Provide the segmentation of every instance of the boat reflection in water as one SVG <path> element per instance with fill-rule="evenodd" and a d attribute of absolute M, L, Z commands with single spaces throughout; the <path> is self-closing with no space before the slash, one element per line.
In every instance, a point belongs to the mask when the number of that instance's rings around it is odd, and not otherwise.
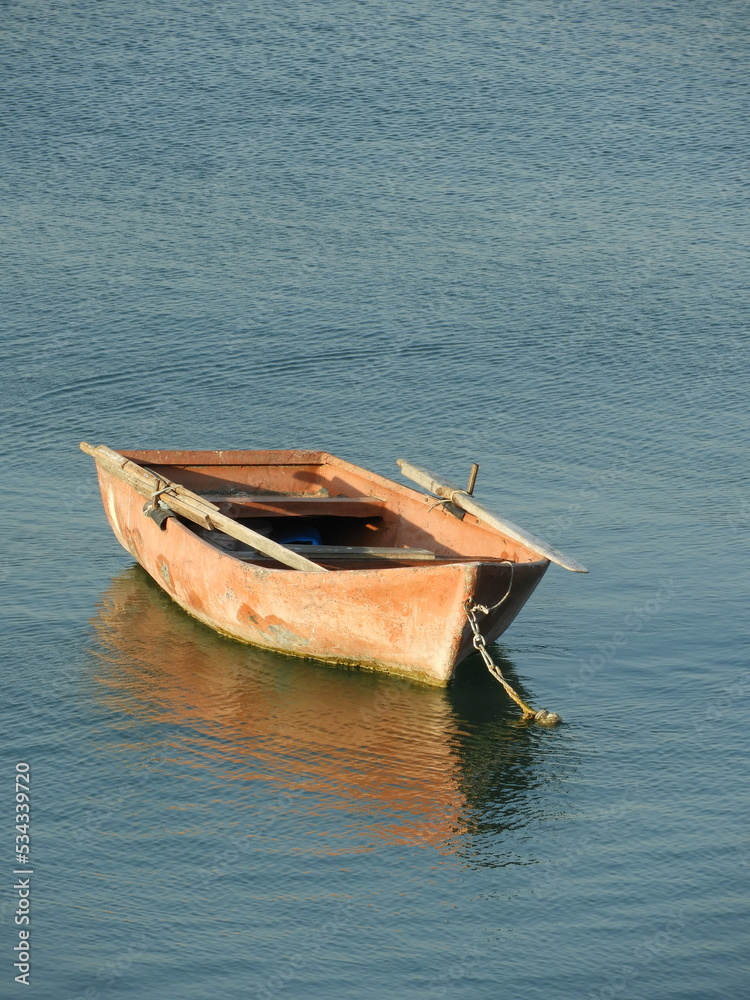
<path fill-rule="evenodd" d="M 108 708 L 146 723 L 145 731 L 152 735 L 154 723 L 166 734 L 165 758 L 179 763 L 179 773 L 218 782 L 241 814 L 245 835 L 271 835 L 268 816 L 296 816 L 297 832 L 304 829 L 303 816 L 326 817 L 325 853 L 367 851 L 373 841 L 434 846 L 452 853 L 461 850 L 465 834 L 522 825 L 543 806 L 535 792 L 542 781 L 540 751 L 549 734 L 519 723 L 516 710 L 475 657 L 466 663 L 450 689 L 434 688 L 363 671 L 285 657 L 222 637 L 188 616 L 136 565 L 114 578 L 92 623 L 97 633 L 98 676 Z M 513 667 L 505 660 L 501 668 L 513 677 Z"/>

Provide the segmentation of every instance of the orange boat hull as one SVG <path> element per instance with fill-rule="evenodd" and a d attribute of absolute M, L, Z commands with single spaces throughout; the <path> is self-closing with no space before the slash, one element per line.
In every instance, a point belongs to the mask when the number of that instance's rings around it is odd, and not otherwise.
<path fill-rule="evenodd" d="M 215 490 L 218 484 L 240 486 L 260 482 L 261 488 L 290 488 L 316 497 L 322 481 L 338 490 L 338 495 L 385 500 L 394 519 L 387 542 L 393 543 L 396 529 L 400 545 L 420 545 L 426 540 L 463 560 L 310 573 L 245 562 L 219 549 L 174 516 L 159 526 L 143 513 L 144 499 L 127 483 L 98 466 L 99 479 L 105 510 L 116 537 L 158 584 L 187 612 L 217 631 L 264 648 L 293 655 L 399 673 L 434 684 L 448 684 L 458 664 L 474 651 L 466 612 L 467 602 L 491 605 L 505 594 L 512 580 L 511 593 L 499 608 L 480 619 L 482 633 L 489 642 L 501 634 L 518 614 L 550 564 L 522 551 L 472 518 L 464 523 L 441 508 L 434 509 L 429 497 L 322 453 L 282 452 L 122 452 L 134 461 L 162 471 L 194 490 L 197 482 Z M 493 549 L 492 558 L 513 558 L 513 565 L 481 560 L 471 549 Z M 309 472 L 319 467 L 326 473 L 322 478 Z M 283 469 L 292 479 L 285 482 Z"/>

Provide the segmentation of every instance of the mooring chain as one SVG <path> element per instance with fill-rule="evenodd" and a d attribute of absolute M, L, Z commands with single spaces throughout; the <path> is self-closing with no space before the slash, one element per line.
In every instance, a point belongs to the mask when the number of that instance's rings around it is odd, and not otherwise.
<path fill-rule="evenodd" d="M 514 576 L 515 564 L 508 560 L 504 560 L 497 565 L 510 567 L 510 576 L 508 586 L 505 594 L 494 604 L 489 607 L 477 604 L 473 605 L 473 610 L 480 611 L 486 615 L 500 607 L 510 596 L 513 584 Z"/>
<path fill-rule="evenodd" d="M 504 688 L 509 697 L 521 708 L 523 719 L 532 719 L 540 725 L 549 726 L 555 726 L 562 721 L 559 715 L 544 709 L 537 711 L 527 704 L 507 681 L 496 663 L 492 660 L 487 649 L 486 641 L 480 630 L 477 620 L 477 611 L 485 615 L 498 608 L 506 601 L 510 594 L 513 580 L 513 563 L 507 563 L 511 566 L 510 582 L 505 595 L 495 604 L 489 607 L 482 605 L 466 602 L 465 607 L 467 618 L 473 634 L 473 646 L 480 654 L 489 672 Z"/>

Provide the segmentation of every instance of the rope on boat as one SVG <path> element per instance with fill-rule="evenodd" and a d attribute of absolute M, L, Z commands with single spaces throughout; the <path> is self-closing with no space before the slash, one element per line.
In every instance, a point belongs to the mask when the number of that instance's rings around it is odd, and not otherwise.
<path fill-rule="evenodd" d="M 540 725 L 551 727 L 558 725 L 562 721 L 559 715 L 544 708 L 537 711 L 526 703 L 504 677 L 498 665 L 492 660 L 487 649 L 486 641 L 481 633 L 477 620 L 477 613 L 488 614 L 499 607 L 508 599 L 512 589 L 514 567 L 513 563 L 507 562 L 511 569 L 510 578 L 507 591 L 500 600 L 493 605 L 488 607 L 480 604 L 471 604 L 467 601 L 465 606 L 468 621 L 472 631 L 474 648 L 479 652 L 489 672 L 503 687 L 508 695 L 521 709 L 523 720 L 532 720 Z"/>
<path fill-rule="evenodd" d="M 441 505 L 445 509 L 446 505 L 451 504 L 460 511 L 463 516 L 466 512 L 456 500 L 458 494 L 471 497 L 471 492 L 467 490 L 455 488 L 450 490 L 449 496 L 438 497 L 434 498 L 435 502 L 428 508 L 430 512 Z"/>

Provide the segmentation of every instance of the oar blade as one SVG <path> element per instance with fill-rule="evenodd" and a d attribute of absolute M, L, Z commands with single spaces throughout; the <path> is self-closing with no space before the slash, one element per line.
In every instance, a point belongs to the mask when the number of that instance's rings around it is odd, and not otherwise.
<path fill-rule="evenodd" d="M 402 459 L 397 459 L 397 464 L 405 476 L 443 499 L 449 500 L 457 506 L 516 541 L 520 542 L 536 553 L 570 571 L 580 573 L 588 573 L 586 567 L 531 533 L 526 531 L 510 521 L 500 517 L 480 504 L 462 488 L 444 479 L 435 473 Z"/>

